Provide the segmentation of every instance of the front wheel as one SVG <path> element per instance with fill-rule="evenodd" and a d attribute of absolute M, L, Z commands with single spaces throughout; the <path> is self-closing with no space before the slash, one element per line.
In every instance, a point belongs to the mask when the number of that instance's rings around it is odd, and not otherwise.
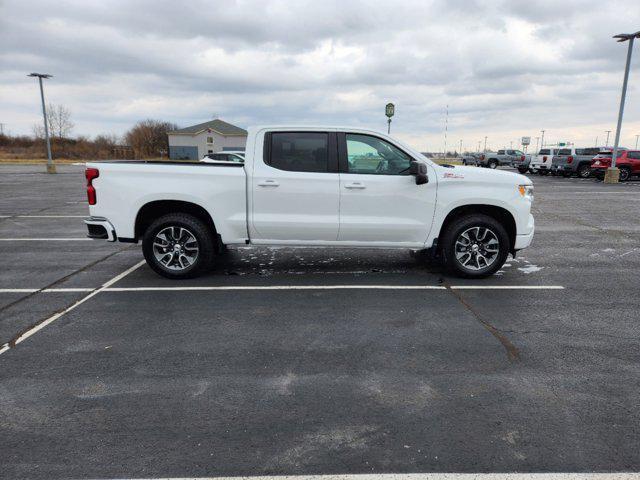
<path fill-rule="evenodd" d="M 488 168 L 492 169 L 496 169 L 498 166 L 498 162 L 494 160 L 491 160 L 488 164 Z"/>
<path fill-rule="evenodd" d="M 505 228 L 495 218 L 482 214 L 471 214 L 456 219 L 448 227 L 443 236 L 442 255 L 447 270 L 456 275 L 468 278 L 482 278 L 491 275 L 500 269 L 505 262 L 510 250 L 510 240 Z"/>
<path fill-rule="evenodd" d="M 144 234 L 142 244 L 143 253 L 147 263 L 156 273 L 171 279 L 182 279 L 195 277 L 212 264 L 215 250 L 213 235 L 207 225 L 198 218 L 188 214 L 178 213 L 164 215 L 157 219 L 149 226 Z"/>
<path fill-rule="evenodd" d="M 518 172 L 522 174 L 526 174 L 529 170 L 527 167 L 518 167 Z"/>

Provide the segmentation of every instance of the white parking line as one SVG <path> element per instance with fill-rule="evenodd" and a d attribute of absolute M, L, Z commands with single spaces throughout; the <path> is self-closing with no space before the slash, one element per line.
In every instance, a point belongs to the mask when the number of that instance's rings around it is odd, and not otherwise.
<path fill-rule="evenodd" d="M 561 290 L 566 287 L 558 285 L 456 285 L 448 287 L 444 286 L 424 285 L 363 285 L 281 285 L 259 286 L 191 286 L 159 287 L 111 287 L 101 288 L 100 291 L 109 292 L 142 292 L 165 291 L 266 291 L 309 290 L 436 290 L 454 289 L 459 290 Z M 31 293 L 35 292 L 48 293 L 92 292 L 95 288 L 50 288 L 46 289 L 26 288 L 2 288 L 0 293 Z"/>
<path fill-rule="evenodd" d="M 71 238 L 0 238 L 0 241 L 5 241 L 9 242 L 10 241 L 14 242 L 25 241 L 90 241 L 94 239 L 86 237 L 73 237 Z"/>
<path fill-rule="evenodd" d="M 137 269 L 145 263 L 144 259 L 128 269 L 104 283 L 100 288 L 94 289 L 87 295 L 64 310 L 53 315 L 29 329 L 16 338 L 13 339 L 10 343 L 6 343 L 0 347 L 0 354 L 1 354 L 14 347 L 64 315 L 117 282 Z"/>
<path fill-rule="evenodd" d="M 87 218 L 88 215 L 0 215 L 0 218 Z"/>
<path fill-rule="evenodd" d="M 264 476 L 208 477 L 178 477 L 148 478 L 139 480 L 631 480 L 640 478 L 638 473 L 627 472 L 623 473 L 472 473 L 432 473 L 388 474 L 360 474 L 320 475 Z"/>

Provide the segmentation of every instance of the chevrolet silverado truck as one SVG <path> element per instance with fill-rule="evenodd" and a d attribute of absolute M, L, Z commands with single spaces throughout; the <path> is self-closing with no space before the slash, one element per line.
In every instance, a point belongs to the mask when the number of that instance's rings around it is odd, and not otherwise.
<path fill-rule="evenodd" d="M 385 134 L 363 129 L 326 127 L 254 127 L 249 129 L 244 163 L 203 163 L 122 161 L 88 163 L 85 174 L 90 217 L 85 219 L 89 237 L 111 241 L 142 243 L 143 254 L 149 266 L 160 275 L 175 279 L 193 277 L 214 266 L 217 256 L 224 254 L 226 246 L 273 245 L 336 247 L 379 247 L 429 251 L 442 261 L 447 269 L 457 275 L 474 278 L 492 275 L 503 265 L 508 255 L 530 245 L 534 232 L 534 219 L 531 213 L 534 186 L 528 178 L 518 174 L 459 166 L 438 165 L 403 143 Z"/>
<path fill-rule="evenodd" d="M 511 166 L 518 169 L 522 173 L 527 173 L 529 162 L 531 157 L 518 150 L 507 149 L 509 150 L 499 150 L 496 152 L 486 152 L 480 156 L 480 165 L 489 168 L 494 169 L 500 166 Z"/>

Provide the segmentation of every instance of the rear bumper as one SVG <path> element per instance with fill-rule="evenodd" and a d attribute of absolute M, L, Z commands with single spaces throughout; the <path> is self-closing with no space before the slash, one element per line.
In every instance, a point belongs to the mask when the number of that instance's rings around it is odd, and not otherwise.
<path fill-rule="evenodd" d="M 529 217 L 527 227 L 528 233 L 522 234 L 517 234 L 514 247 L 514 250 L 520 250 L 528 247 L 531 243 L 534 235 L 535 227 L 535 223 L 533 215 L 529 213 Z"/>
<path fill-rule="evenodd" d="M 100 217 L 89 217 L 83 220 L 87 226 L 88 230 L 87 236 L 90 238 L 99 239 L 104 239 L 110 242 L 115 242 L 117 238 L 115 230 L 113 226 L 106 218 Z"/>

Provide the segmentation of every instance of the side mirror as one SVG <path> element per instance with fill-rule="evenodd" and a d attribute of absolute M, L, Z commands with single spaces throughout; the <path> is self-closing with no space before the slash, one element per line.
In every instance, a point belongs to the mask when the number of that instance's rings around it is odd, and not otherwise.
<path fill-rule="evenodd" d="M 420 185 L 428 183 L 427 166 L 423 163 L 415 161 L 410 162 L 410 171 L 409 169 L 411 175 L 415 176 L 416 185 Z"/>

